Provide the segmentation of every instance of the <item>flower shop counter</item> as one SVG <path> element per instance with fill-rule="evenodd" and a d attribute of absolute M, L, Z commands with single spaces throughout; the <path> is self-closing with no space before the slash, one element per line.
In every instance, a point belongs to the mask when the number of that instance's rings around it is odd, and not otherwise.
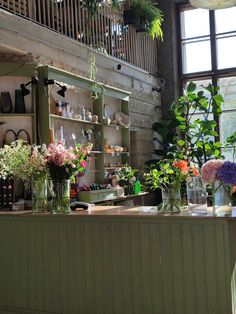
<path fill-rule="evenodd" d="M 150 207 L 127 208 L 120 206 L 94 206 L 88 211 L 76 211 L 68 215 L 34 214 L 28 211 L 18 212 L 0 212 L 0 246 L 1 250 L 0 267 L 0 313 L 17 313 L 106 314 L 157 314 L 223 314 L 236 313 L 236 214 L 234 210 L 232 217 L 215 217 L 210 214 L 206 216 L 191 216 L 186 212 L 167 216 L 150 211 Z"/>

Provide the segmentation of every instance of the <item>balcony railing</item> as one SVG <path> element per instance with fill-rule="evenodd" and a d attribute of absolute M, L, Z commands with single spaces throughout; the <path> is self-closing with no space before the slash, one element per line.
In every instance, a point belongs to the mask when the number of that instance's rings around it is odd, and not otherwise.
<path fill-rule="evenodd" d="M 122 12 L 116 10 L 107 4 L 102 4 L 99 8 L 98 15 L 97 13 L 89 23 L 88 20 L 88 10 L 82 6 L 82 0 L 0 0 L 0 8 L 6 9 L 13 13 L 28 19 L 43 26 L 87 45 L 91 45 L 102 52 L 127 62 L 154 74 L 157 70 L 157 40 L 153 40 L 147 33 L 137 33 L 134 27 L 124 25 Z"/>

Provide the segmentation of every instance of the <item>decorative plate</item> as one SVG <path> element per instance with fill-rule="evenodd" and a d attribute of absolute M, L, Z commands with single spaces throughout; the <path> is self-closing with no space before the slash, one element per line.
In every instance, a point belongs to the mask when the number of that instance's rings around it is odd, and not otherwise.
<path fill-rule="evenodd" d="M 105 117 L 111 119 L 112 121 L 113 117 L 113 112 L 112 107 L 108 104 L 104 104 L 104 115 Z"/>

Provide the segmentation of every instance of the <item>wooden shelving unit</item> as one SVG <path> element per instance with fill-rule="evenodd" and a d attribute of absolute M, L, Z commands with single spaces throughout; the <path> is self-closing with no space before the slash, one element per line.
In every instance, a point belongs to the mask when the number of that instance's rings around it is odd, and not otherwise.
<path fill-rule="evenodd" d="M 36 126 L 36 85 L 31 84 L 26 87 L 30 89 L 30 94 L 24 97 L 26 109 L 26 113 L 15 113 L 15 90 L 20 89 L 20 84 L 25 84 L 30 81 L 35 74 L 35 69 L 36 65 L 33 63 L 29 64 L 9 63 L 0 63 L 0 98 L 1 96 L 1 92 L 9 92 L 11 99 L 13 107 L 12 112 L 6 113 L 2 113 L 0 107 L 0 121 L 5 122 L 5 124 L 0 125 L 0 148 L 3 143 L 3 138 L 6 131 L 10 129 L 14 130 L 17 133 L 20 129 L 24 129 L 29 133 L 30 137 L 32 143 L 37 141 Z M 12 137 L 11 140 L 15 140 Z"/>
<path fill-rule="evenodd" d="M 94 149 L 91 153 L 94 159 L 94 168 L 90 170 L 94 175 L 94 182 L 99 183 L 104 183 L 106 174 L 105 167 L 108 158 L 117 159 L 123 164 L 129 163 L 130 159 L 130 128 L 126 128 L 122 126 L 114 125 L 108 125 L 104 123 L 105 113 L 104 106 L 109 102 L 112 112 L 120 111 L 128 115 L 129 113 L 129 99 L 130 93 L 110 86 L 104 85 L 104 94 L 96 100 L 92 100 L 91 95 L 91 91 L 94 83 L 96 82 L 72 73 L 49 66 L 38 66 L 39 83 L 38 87 L 39 103 L 39 135 L 41 143 L 50 143 L 50 129 L 54 130 L 55 135 L 58 128 L 61 128 L 62 138 L 65 139 L 67 145 L 71 144 L 70 138 L 72 133 L 76 133 L 77 140 L 83 131 L 91 128 L 94 136 L 98 139 L 94 141 Z M 98 123 L 56 115 L 51 113 L 50 108 L 51 97 L 58 97 L 54 90 L 59 87 L 45 84 L 46 80 L 51 80 L 67 87 L 66 94 L 64 100 L 69 102 L 75 114 L 79 114 L 79 110 L 83 101 L 84 105 L 83 108 L 90 110 L 92 114 L 98 116 Z M 125 146 L 128 151 L 124 152 L 120 152 L 106 153 L 104 149 L 104 139 L 108 139 L 110 144 L 115 145 Z M 64 127 L 66 131 L 64 136 Z"/>

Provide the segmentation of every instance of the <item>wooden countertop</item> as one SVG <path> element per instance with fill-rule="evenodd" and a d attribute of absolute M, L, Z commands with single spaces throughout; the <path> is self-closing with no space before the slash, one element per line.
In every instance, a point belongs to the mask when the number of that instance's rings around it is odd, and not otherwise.
<path fill-rule="evenodd" d="M 85 216 L 83 217 L 90 216 L 104 216 L 109 217 L 107 216 L 118 217 L 143 217 L 162 218 L 160 219 L 167 218 L 171 218 L 176 219 L 180 218 L 199 219 L 222 219 L 232 220 L 236 219 L 236 206 L 233 210 L 231 216 L 213 216 L 211 207 L 207 215 L 193 215 L 189 214 L 187 210 L 181 212 L 176 214 L 164 213 L 160 213 L 155 211 L 155 207 L 149 206 L 145 206 L 131 207 L 133 208 L 122 206 L 93 206 L 88 210 L 79 210 L 73 211 L 69 214 L 65 215 L 53 215 L 50 213 L 33 213 L 29 210 L 21 211 L 0 211 L 0 216 L 26 216 L 59 217 L 65 217 Z"/>

